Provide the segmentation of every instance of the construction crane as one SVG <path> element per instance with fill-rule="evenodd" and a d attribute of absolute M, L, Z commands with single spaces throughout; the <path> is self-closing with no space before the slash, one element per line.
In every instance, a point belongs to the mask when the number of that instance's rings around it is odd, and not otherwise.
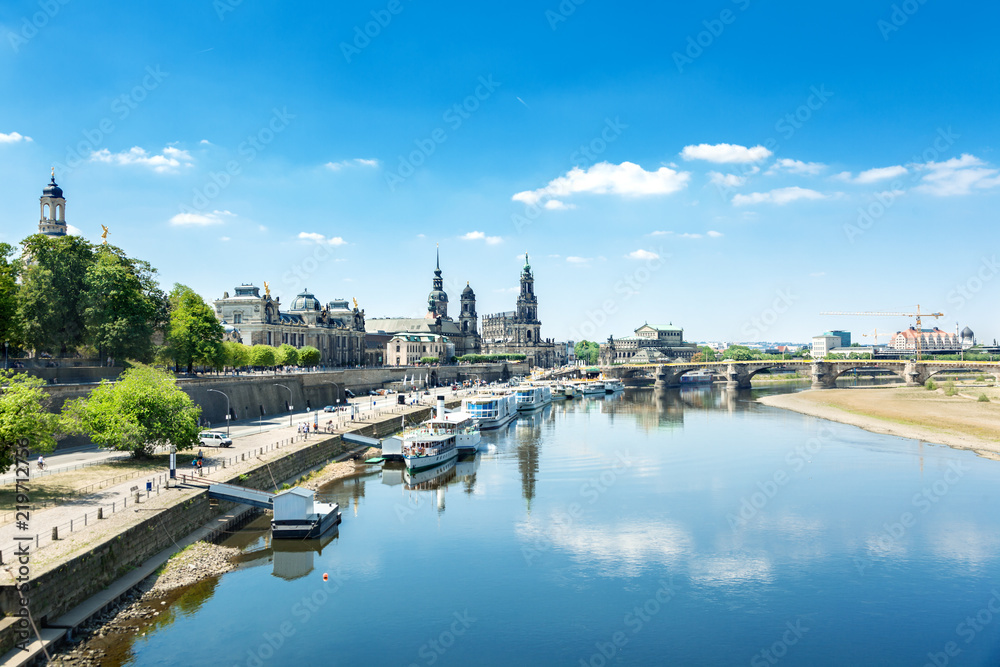
<path fill-rule="evenodd" d="M 877 328 L 875 328 L 872 333 L 866 333 L 860 334 L 864 337 L 872 337 L 874 341 L 874 347 L 878 347 L 878 342 L 879 334 Z"/>
<path fill-rule="evenodd" d="M 854 316 L 888 316 L 915 317 L 917 335 L 915 339 L 916 351 L 916 358 L 918 361 L 922 359 L 922 317 L 932 317 L 936 318 L 943 317 L 945 313 L 939 312 L 922 312 L 919 304 L 917 304 L 915 313 L 901 312 L 879 312 L 875 311 L 865 312 L 824 312 L 820 314 L 825 315 Z"/>

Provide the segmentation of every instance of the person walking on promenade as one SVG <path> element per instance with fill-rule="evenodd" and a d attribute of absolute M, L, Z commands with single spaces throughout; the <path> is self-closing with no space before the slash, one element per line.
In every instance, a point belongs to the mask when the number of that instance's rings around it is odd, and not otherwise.
<path fill-rule="evenodd" d="M 41 455 L 39 455 L 37 465 L 38 463 L 38 467 L 39 471 L 44 470 L 45 461 L 44 463 L 44 457 Z"/>

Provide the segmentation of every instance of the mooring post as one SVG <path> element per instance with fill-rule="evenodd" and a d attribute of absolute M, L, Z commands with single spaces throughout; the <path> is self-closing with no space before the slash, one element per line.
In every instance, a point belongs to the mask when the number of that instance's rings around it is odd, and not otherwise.
<path fill-rule="evenodd" d="M 57 526 L 53 526 L 52 531 L 52 540 L 54 541 L 58 540 L 58 528 Z"/>
<path fill-rule="evenodd" d="M 103 507 L 99 507 L 98 510 L 98 520 L 103 520 L 104 518 Z"/>

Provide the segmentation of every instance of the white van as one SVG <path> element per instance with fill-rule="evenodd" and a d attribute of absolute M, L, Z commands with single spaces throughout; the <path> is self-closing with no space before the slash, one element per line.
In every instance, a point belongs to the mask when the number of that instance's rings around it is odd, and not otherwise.
<path fill-rule="evenodd" d="M 202 446 L 229 447 L 233 445 L 232 439 L 223 433 L 208 431 L 199 433 L 199 441 Z"/>

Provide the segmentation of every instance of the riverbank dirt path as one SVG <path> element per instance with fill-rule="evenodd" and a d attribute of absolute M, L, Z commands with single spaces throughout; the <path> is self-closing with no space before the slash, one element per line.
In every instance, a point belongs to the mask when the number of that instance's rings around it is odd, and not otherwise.
<path fill-rule="evenodd" d="M 942 390 L 932 391 L 923 388 L 901 387 L 885 388 L 864 388 L 811 390 L 789 394 L 766 396 L 757 399 L 760 403 L 855 426 L 874 432 L 925 441 L 973 451 L 984 457 L 1000 460 L 1000 402 L 979 402 L 967 396 L 946 396 Z M 972 390 L 962 389 L 966 393 Z"/>

